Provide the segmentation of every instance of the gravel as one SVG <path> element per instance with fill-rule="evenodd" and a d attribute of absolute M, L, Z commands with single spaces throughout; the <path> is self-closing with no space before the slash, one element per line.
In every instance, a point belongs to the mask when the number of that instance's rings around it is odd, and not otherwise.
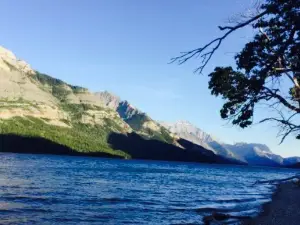
<path fill-rule="evenodd" d="M 271 202 L 264 205 L 263 207 L 263 211 L 258 217 L 248 220 L 242 222 L 243 225 L 300 225 L 300 188 L 292 183 L 284 183 L 279 185 L 277 190 L 273 196 L 273 198 Z"/>

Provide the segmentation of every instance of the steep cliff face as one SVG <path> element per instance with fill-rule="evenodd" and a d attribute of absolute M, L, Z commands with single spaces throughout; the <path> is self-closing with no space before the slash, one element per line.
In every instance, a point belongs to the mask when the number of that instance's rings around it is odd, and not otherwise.
<path fill-rule="evenodd" d="M 152 119 L 145 113 L 141 111 L 132 105 L 126 100 L 122 100 L 118 97 L 106 91 L 102 92 L 98 92 L 94 94 L 97 96 L 104 106 L 105 106 L 116 111 L 126 124 L 130 125 L 130 128 L 139 134 L 148 139 L 155 139 L 163 141 L 169 143 L 174 143 L 174 139 L 173 134 L 162 126 L 157 122 Z"/>
<path fill-rule="evenodd" d="M 33 70 L 29 64 L 19 59 L 10 51 L 2 47 L 0 49 L 0 134 L 14 134 L 32 137 L 40 137 L 48 139 L 56 143 L 72 147 L 75 151 L 92 152 L 108 152 L 112 155 L 121 155 L 128 158 L 128 155 L 113 150 L 106 141 L 110 133 L 129 133 L 133 131 L 128 124 L 123 120 L 115 110 L 105 106 L 103 102 L 93 93 L 91 93 L 85 88 L 70 85 L 60 80 Z"/>
<path fill-rule="evenodd" d="M 237 157 L 230 151 L 223 146 L 223 144 L 218 141 L 210 135 L 198 128 L 193 125 L 189 122 L 185 121 L 177 121 L 179 122 L 171 123 L 161 122 L 162 125 L 168 129 L 168 130 L 177 135 L 181 138 L 188 140 L 205 148 L 212 151 L 216 154 L 223 156 L 227 158 L 237 159 Z"/>
<path fill-rule="evenodd" d="M 104 105 L 109 108 L 114 109 L 112 110 L 117 110 L 119 106 L 121 101 L 120 97 L 117 96 L 112 94 L 106 91 L 102 91 L 104 92 L 96 92 L 95 94 L 103 104 Z"/>
<path fill-rule="evenodd" d="M 162 125 L 173 133 L 177 134 L 179 137 L 190 141 L 196 144 L 198 144 L 204 147 L 213 151 L 215 151 L 207 144 L 213 140 L 211 136 L 200 129 L 192 125 L 190 122 L 186 121 L 179 121 L 174 123 L 161 122 Z"/>
<path fill-rule="evenodd" d="M 17 116 L 31 116 L 39 118 L 49 118 L 49 123 L 57 125 L 68 126 L 59 120 L 68 119 L 68 114 L 61 110 L 58 104 L 59 102 L 51 93 L 41 89 L 35 80 L 36 72 L 32 70 L 29 64 L 16 58 L 16 55 L 0 46 L 0 118 L 8 119 Z"/>
<path fill-rule="evenodd" d="M 17 70 L 24 74 L 33 75 L 35 74 L 35 72 L 31 67 L 29 64 L 22 60 L 18 59 L 17 58 L 14 53 L 5 48 L 1 46 L 0 47 L 0 69 L 8 72 L 12 70 Z"/>

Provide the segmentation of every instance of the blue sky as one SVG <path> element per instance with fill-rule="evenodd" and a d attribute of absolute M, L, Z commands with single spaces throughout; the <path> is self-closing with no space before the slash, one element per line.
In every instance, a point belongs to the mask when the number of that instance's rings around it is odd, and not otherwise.
<path fill-rule="evenodd" d="M 187 0 L 153 0 L 149 1 L 135 0 L 29 0 L 25 1 L 13 0 L 0 0 L 0 28 L 1 26 L 0 45 L 11 50 L 19 57 L 30 63 L 35 69 L 61 79 L 75 85 L 87 86 L 91 91 L 107 90 L 129 101 L 134 105 L 147 113 L 154 119 L 166 121 L 187 120 L 221 140 L 228 143 L 241 142 L 255 142 L 267 144 L 274 152 L 284 156 L 300 155 L 299 149 L 295 149 L 298 142 L 292 137 L 288 138 L 282 145 L 278 145 L 280 139 L 276 138 L 277 130 L 273 125 L 257 125 L 245 130 L 234 127 L 220 119 L 219 112 L 222 105 L 222 100 L 209 95 L 207 74 L 216 66 L 232 65 L 234 53 L 239 51 L 243 45 L 252 35 L 252 30 L 245 30 L 238 32 L 230 37 L 210 62 L 202 76 L 193 73 L 198 61 L 194 60 L 184 65 L 167 64 L 172 56 L 177 56 L 180 51 L 188 50 L 200 46 L 219 34 L 217 26 L 224 23 L 230 15 L 243 11 L 249 6 L 251 1 L 245 0 Z"/>

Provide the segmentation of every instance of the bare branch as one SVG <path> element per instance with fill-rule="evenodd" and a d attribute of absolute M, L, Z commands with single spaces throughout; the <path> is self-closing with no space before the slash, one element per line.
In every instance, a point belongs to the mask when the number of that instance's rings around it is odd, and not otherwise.
<path fill-rule="evenodd" d="M 296 112 L 299 113 L 300 113 L 300 108 L 295 106 L 291 104 L 283 97 L 275 92 L 274 92 L 270 89 L 266 87 L 264 87 L 264 88 L 271 97 L 274 98 L 278 99 L 283 105 L 291 110 Z"/>
<path fill-rule="evenodd" d="M 278 136 L 282 136 L 281 140 L 279 144 L 282 144 L 286 138 L 286 137 L 292 133 L 300 130 L 300 126 L 298 125 L 296 125 L 289 121 L 295 116 L 299 113 L 296 113 L 292 115 L 287 119 L 285 118 L 281 112 L 280 111 L 280 115 L 282 119 L 275 118 L 271 117 L 272 118 L 266 118 L 260 121 L 260 123 L 266 122 L 269 121 L 274 121 L 282 125 L 282 131 L 278 133 Z"/>
<path fill-rule="evenodd" d="M 244 21 L 249 19 L 250 18 L 254 17 L 255 15 L 260 14 L 261 10 L 262 2 L 264 1 L 260 0 L 253 0 L 249 3 L 251 4 L 242 11 L 244 12 L 238 13 L 232 16 L 228 19 L 228 23 L 232 24 L 236 24 L 239 23 L 244 20 Z"/>
<path fill-rule="evenodd" d="M 288 131 L 284 134 L 283 133 L 283 138 L 282 136 L 281 140 L 279 144 L 282 144 L 288 135 L 289 135 L 294 131 L 291 129 Z"/>
<path fill-rule="evenodd" d="M 218 28 L 222 31 L 227 29 L 231 30 L 229 29 L 233 29 L 233 27 L 231 26 L 223 26 L 225 27 L 221 26 L 218 26 Z"/>
<path fill-rule="evenodd" d="M 298 126 L 296 126 L 296 125 L 289 122 L 285 120 L 281 120 L 276 118 L 266 118 L 260 121 L 260 123 L 261 123 L 272 120 L 275 121 L 276 121 L 285 125 L 287 125 L 291 127 L 292 128 L 298 127 Z M 299 129 L 300 127 L 299 125 L 299 127 Z"/>
<path fill-rule="evenodd" d="M 233 27 L 218 27 L 222 30 L 224 30 L 228 29 L 228 31 L 222 36 L 213 40 L 204 46 L 190 51 L 184 52 L 182 52 L 180 56 L 172 58 L 170 63 L 178 62 L 176 63 L 181 64 L 182 64 L 197 55 L 200 55 L 203 59 L 202 64 L 194 71 L 197 72 L 202 73 L 204 68 L 208 63 L 215 52 L 220 46 L 222 44 L 223 40 L 227 38 L 231 33 L 250 24 L 256 20 L 267 14 L 267 11 L 265 11 L 261 13 L 248 20 L 237 25 Z M 204 52 L 210 47 L 212 47 L 211 51 Z"/>

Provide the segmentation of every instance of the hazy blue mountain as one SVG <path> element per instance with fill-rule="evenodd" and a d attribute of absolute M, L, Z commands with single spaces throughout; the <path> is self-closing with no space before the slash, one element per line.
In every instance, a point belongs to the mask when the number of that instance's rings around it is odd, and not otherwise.
<path fill-rule="evenodd" d="M 269 147 L 263 144 L 253 143 L 237 143 L 233 145 L 225 145 L 226 147 L 242 160 L 248 162 L 248 164 L 253 165 L 279 166 L 287 166 L 298 163 L 300 162 L 300 157 L 294 157 L 284 158 L 281 156 L 273 153 L 269 148 Z"/>
<path fill-rule="evenodd" d="M 159 122 L 171 132 L 175 134 L 179 137 L 187 140 L 203 147 L 214 152 L 216 154 L 220 155 L 224 157 L 229 158 L 236 160 L 237 159 L 250 165 L 277 166 L 286 166 L 298 163 L 300 162 L 300 157 L 296 157 L 284 158 L 279 155 L 274 154 L 267 145 L 258 143 L 245 143 L 227 144 L 213 137 L 213 136 L 198 128 L 189 122 L 185 121 L 180 121 L 173 123 Z"/>
<path fill-rule="evenodd" d="M 283 164 L 288 166 L 291 165 L 295 164 L 300 163 L 300 157 L 287 157 L 289 158 L 284 158 L 283 163 Z"/>
<path fill-rule="evenodd" d="M 213 137 L 199 128 L 186 121 L 177 121 L 179 122 L 171 123 L 161 122 L 162 125 L 168 129 L 168 130 L 182 138 L 192 142 L 212 151 L 216 154 L 223 156 L 227 158 L 237 159 L 238 158 L 221 143 Z"/>
<path fill-rule="evenodd" d="M 248 143 L 237 143 L 233 145 L 225 144 L 225 147 L 235 154 L 240 159 L 247 162 L 248 164 L 253 165 L 275 166 L 279 166 L 283 164 L 283 158 L 280 156 L 272 153 L 270 149 L 265 145 L 264 144 Z"/>

